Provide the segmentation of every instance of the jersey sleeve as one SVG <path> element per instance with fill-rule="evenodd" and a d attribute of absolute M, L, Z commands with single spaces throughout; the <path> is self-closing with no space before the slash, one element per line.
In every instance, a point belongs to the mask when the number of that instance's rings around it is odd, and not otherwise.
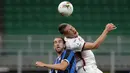
<path fill-rule="evenodd" d="M 70 50 L 66 50 L 65 56 L 64 57 L 62 61 L 65 60 L 68 64 L 73 60 L 71 59 L 76 58 L 74 56 L 74 52 Z"/>
<path fill-rule="evenodd" d="M 73 41 L 74 42 L 70 44 L 70 48 L 73 48 L 73 50 L 78 51 L 82 51 L 82 49 L 85 43 L 84 39 L 80 37 L 77 38 Z"/>

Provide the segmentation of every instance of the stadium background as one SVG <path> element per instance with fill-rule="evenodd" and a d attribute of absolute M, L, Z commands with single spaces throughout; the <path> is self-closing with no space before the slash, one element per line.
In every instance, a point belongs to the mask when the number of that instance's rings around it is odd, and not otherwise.
<path fill-rule="evenodd" d="M 130 69 L 130 23 L 130 4 L 129 6 L 130 1 L 128 0 L 67 0 L 69 1 L 73 4 L 74 8 L 74 11 L 71 17 L 64 17 L 59 14 L 57 10 L 57 5 L 63 0 L 0 0 L 0 54 L 0 73 L 33 73 L 48 73 L 46 68 L 41 68 L 35 67 L 35 61 L 39 60 L 43 61 L 47 63 L 52 63 L 54 59 L 56 56 L 55 52 L 53 49 L 53 44 L 52 42 L 55 36 L 60 36 L 58 31 L 57 29 L 59 24 L 65 22 L 69 23 L 76 27 L 76 28 L 86 41 L 92 41 L 92 42 L 100 35 L 104 28 L 107 23 L 113 23 L 116 25 L 118 29 L 111 32 L 108 36 L 104 43 L 99 47 L 99 49 L 93 51 L 96 57 L 98 67 L 105 73 L 129 73 Z"/>

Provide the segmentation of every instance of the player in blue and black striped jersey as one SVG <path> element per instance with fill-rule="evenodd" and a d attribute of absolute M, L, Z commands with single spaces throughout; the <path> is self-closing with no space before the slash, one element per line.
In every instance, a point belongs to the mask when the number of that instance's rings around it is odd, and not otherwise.
<path fill-rule="evenodd" d="M 46 64 L 43 62 L 37 61 L 36 64 L 37 66 L 50 68 L 51 69 L 50 73 L 76 73 L 76 61 L 74 53 L 72 50 L 65 50 L 65 42 L 63 38 L 59 37 L 57 38 L 55 38 L 54 41 L 54 48 L 58 56 L 55 61 L 54 64 Z"/>

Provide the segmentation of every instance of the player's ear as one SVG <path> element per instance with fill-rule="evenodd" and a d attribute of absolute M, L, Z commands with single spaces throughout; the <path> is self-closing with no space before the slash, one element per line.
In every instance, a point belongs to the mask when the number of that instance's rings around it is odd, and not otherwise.
<path fill-rule="evenodd" d="M 65 43 L 64 45 L 64 49 L 66 49 Z"/>
<path fill-rule="evenodd" d="M 65 49 L 65 44 L 64 47 Z"/>
<path fill-rule="evenodd" d="M 69 31 L 64 31 L 64 35 L 66 35 L 68 32 Z"/>

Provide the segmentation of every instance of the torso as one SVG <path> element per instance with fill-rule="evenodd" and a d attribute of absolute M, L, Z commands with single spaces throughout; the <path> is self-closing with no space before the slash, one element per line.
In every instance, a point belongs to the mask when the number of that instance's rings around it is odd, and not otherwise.
<path fill-rule="evenodd" d="M 65 38 L 67 37 L 64 38 L 66 42 L 66 48 L 69 49 L 73 50 L 75 53 L 78 52 L 80 52 L 83 59 L 84 59 L 85 63 L 85 65 L 89 65 L 96 64 L 95 57 L 92 51 L 90 50 L 82 50 L 83 47 L 85 42 L 83 38 L 79 36 L 75 38 Z M 83 61 L 81 60 L 82 59 L 77 57 L 77 65 L 75 66 L 83 66 Z"/>

